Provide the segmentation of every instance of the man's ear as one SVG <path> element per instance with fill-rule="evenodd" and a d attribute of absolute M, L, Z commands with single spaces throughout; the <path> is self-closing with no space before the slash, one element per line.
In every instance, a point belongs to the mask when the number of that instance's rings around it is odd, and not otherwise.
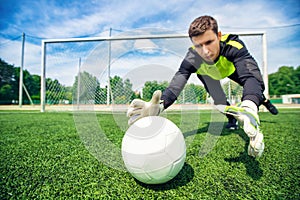
<path fill-rule="evenodd" d="M 221 31 L 220 30 L 218 33 L 218 39 L 220 42 L 222 35 Z"/>

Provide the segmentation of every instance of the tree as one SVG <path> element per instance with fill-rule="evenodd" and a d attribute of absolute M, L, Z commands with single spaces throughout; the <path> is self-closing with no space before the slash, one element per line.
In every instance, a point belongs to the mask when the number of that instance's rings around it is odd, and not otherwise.
<path fill-rule="evenodd" d="M 156 81 L 147 81 L 148 82 L 145 82 L 143 90 L 142 88 L 143 94 L 143 98 L 146 102 L 147 101 L 151 100 L 152 96 L 152 95 L 156 90 L 160 90 L 163 91 L 167 88 L 168 84 L 168 82 L 167 81 L 161 82 L 160 83 Z"/>
<path fill-rule="evenodd" d="M 18 85 L 19 76 L 17 73 L 17 69 L 12 65 L 10 65 L 1 59 L 0 60 L 0 103 L 3 104 L 11 104 L 13 100 L 17 100 L 18 98 L 18 90 L 19 92 Z"/>
<path fill-rule="evenodd" d="M 107 102 L 107 87 L 103 88 L 100 87 L 100 84 L 98 88 L 97 86 L 95 100 L 95 104 L 106 104 Z"/>
<path fill-rule="evenodd" d="M 134 97 L 134 93 L 132 90 L 132 84 L 131 84 L 129 79 L 126 79 L 124 82 L 122 78 L 118 76 L 114 76 L 114 77 L 110 79 L 112 94 L 113 99 L 115 104 L 126 104 L 130 102 Z"/>
<path fill-rule="evenodd" d="M 132 89 L 133 86 L 129 79 L 126 79 L 124 82 L 124 92 L 126 95 L 126 103 L 130 103 L 134 98 L 136 98 L 135 92 Z"/>
<path fill-rule="evenodd" d="M 19 87 L 20 71 L 20 67 L 16 67 L 7 63 L 4 61 L 0 59 L 0 99 L 2 104 L 11 104 L 14 100 L 16 103 L 19 98 Z M 23 83 L 29 93 L 30 97 L 32 100 L 39 101 L 40 97 L 40 76 L 36 75 L 31 75 L 28 70 L 23 70 Z M 26 93 L 24 91 L 22 97 L 23 101 L 23 105 L 25 103 L 29 103 L 29 99 Z"/>
<path fill-rule="evenodd" d="M 77 95 L 79 90 L 79 99 L 82 104 L 83 103 L 94 101 L 95 104 L 107 104 L 107 85 L 103 88 L 100 87 L 100 84 L 97 78 L 87 72 L 81 72 L 80 75 L 80 88 L 78 91 L 78 80 L 78 76 L 75 77 L 75 81 L 73 85 L 73 91 L 75 103 L 77 100 Z M 128 103 L 135 98 L 134 93 L 132 90 L 132 85 L 129 79 L 123 80 L 120 76 L 115 76 L 110 78 L 111 94 L 109 103 L 120 104 L 124 104 Z"/>
<path fill-rule="evenodd" d="M 85 71 L 84 72 L 80 72 L 80 77 L 76 76 L 75 79 L 75 81 L 73 85 L 73 98 L 74 102 L 86 104 L 89 103 L 94 103 L 95 101 L 95 96 L 97 96 L 97 91 L 99 90 L 100 84 L 96 77 L 89 73 Z M 79 100 L 78 98 L 79 96 Z"/>
<path fill-rule="evenodd" d="M 300 66 L 295 70 L 293 67 L 283 66 L 279 68 L 278 72 L 270 74 L 269 77 L 269 91 L 270 95 L 278 95 L 293 94 L 300 93 Z"/>
<path fill-rule="evenodd" d="M 124 91 L 124 86 L 122 78 L 118 76 L 114 76 L 113 78 L 110 78 L 110 82 L 112 95 L 112 99 L 114 102 L 112 103 L 119 104 L 124 103 L 126 96 L 125 98 Z"/>
<path fill-rule="evenodd" d="M 10 84 L 14 81 L 13 77 L 14 73 L 14 66 L 10 65 L 1 59 L 0 60 L 0 87 L 4 86 L 2 85 Z"/>
<path fill-rule="evenodd" d="M 199 85 L 196 85 L 192 83 L 191 84 L 187 84 L 184 89 L 179 96 L 177 100 L 177 102 L 182 104 L 189 103 L 197 104 L 200 103 L 206 103 L 207 93 L 204 87 Z"/>

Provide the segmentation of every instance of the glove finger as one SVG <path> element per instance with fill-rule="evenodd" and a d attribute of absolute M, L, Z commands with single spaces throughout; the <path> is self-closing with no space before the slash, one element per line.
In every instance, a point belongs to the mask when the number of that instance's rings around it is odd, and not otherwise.
<path fill-rule="evenodd" d="M 239 107 L 233 106 L 218 105 L 216 106 L 219 111 L 225 114 L 226 114 L 230 115 L 234 117 L 238 120 L 238 117 L 242 116 L 241 115 L 240 110 L 239 112 Z"/>
<path fill-rule="evenodd" d="M 129 108 L 127 112 L 127 117 L 132 117 L 133 115 L 137 115 L 137 114 L 141 115 L 142 109 L 143 108 Z"/>
<path fill-rule="evenodd" d="M 160 90 L 156 90 L 153 94 L 152 98 L 150 102 L 153 104 L 159 104 L 160 102 L 161 97 L 162 93 Z"/>
<path fill-rule="evenodd" d="M 128 125 L 131 125 L 135 122 L 141 118 L 141 115 L 133 115 L 133 116 L 129 118 L 128 123 Z"/>
<path fill-rule="evenodd" d="M 135 99 L 131 102 L 130 107 L 136 108 L 140 108 L 144 107 L 145 103 L 146 102 L 140 99 Z"/>
<path fill-rule="evenodd" d="M 219 105 L 215 105 L 216 108 L 219 112 L 224 113 L 226 112 L 226 109 L 227 105 L 217 104 Z"/>

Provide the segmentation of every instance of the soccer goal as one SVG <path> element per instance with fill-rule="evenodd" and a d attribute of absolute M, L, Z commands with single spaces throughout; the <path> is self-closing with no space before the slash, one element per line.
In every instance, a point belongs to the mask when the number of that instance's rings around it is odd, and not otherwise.
<path fill-rule="evenodd" d="M 188 35 L 175 33 L 171 31 L 150 29 L 140 29 L 121 33 L 117 36 L 109 37 L 73 38 L 65 39 L 48 39 L 42 41 L 41 88 L 41 112 L 51 109 L 58 110 L 71 110 L 88 108 L 84 105 L 93 105 L 93 108 L 98 108 L 104 110 L 108 109 L 113 105 L 117 106 L 128 105 L 132 99 L 137 98 L 149 99 L 153 91 L 157 89 L 163 90 L 171 79 L 178 68 L 188 49 L 191 45 Z M 257 61 L 262 72 L 266 88 L 265 95 L 268 96 L 267 52 L 266 41 L 266 34 L 262 32 L 244 33 L 237 33 L 244 42 L 252 55 Z M 178 98 L 175 104 L 205 104 L 209 103 L 209 98 L 202 85 L 195 75 L 191 77 L 186 86 Z M 241 98 L 242 92 L 241 88 L 234 82 L 224 79 L 222 83 L 227 96 L 232 103 L 236 103 Z"/>

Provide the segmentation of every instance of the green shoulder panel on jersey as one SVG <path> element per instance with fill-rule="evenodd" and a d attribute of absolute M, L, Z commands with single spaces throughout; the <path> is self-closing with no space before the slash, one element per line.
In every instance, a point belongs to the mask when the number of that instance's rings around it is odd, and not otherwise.
<path fill-rule="evenodd" d="M 222 42 L 226 42 L 226 41 L 230 35 L 231 34 L 224 34 L 226 35 L 222 35 L 221 40 Z"/>
<path fill-rule="evenodd" d="M 235 40 L 231 40 L 231 37 L 234 35 L 228 34 L 224 34 L 226 35 L 222 35 L 221 40 L 221 41 L 226 43 L 226 45 L 230 45 L 240 50 L 241 49 L 243 48 L 243 45 L 237 41 Z"/>

